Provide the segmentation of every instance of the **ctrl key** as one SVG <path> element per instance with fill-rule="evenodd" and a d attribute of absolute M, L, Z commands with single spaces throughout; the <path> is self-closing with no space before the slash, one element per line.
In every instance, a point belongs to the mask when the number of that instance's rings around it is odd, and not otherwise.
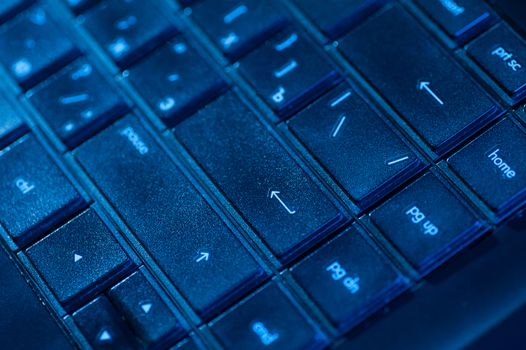
<path fill-rule="evenodd" d="M 272 282 L 241 303 L 232 310 L 210 324 L 212 330 L 222 343 L 225 348 L 230 349 L 300 349 L 321 347 L 324 340 L 323 336 L 305 319 L 298 309 L 285 295 L 277 284 Z"/>
<path fill-rule="evenodd" d="M 351 228 L 337 237 L 295 266 L 291 270 L 295 278 L 317 304 L 324 310 L 331 321 L 341 332 L 345 331 L 398 295 L 408 286 L 401 274 L 364 239 L 361 232 L 355 227 Z"/>

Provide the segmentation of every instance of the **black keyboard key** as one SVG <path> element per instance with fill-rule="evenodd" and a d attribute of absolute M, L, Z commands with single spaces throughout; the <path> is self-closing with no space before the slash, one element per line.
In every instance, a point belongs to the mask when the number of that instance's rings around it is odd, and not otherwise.
<path fill-rule="evenodd" d="M 361 208 L 365 209 L 423 168 L 423 164 L 409 148 L 379 117 L 360 97 L 345 84 L 343 84 L 318 100 L 292 118 L 287 123 L 290 128 L 319 160 L 327 170 L 349 193 L 358 203 Z"/>
<path fill-rule="evenodd" d="M 140 349 L 139 345 L 127 326 L 109 301 L 105 296 L 100 296 L 73 314 L 74 321 L 90 344 L 95 349 L 120 349 L 124 350 L 135 349 Z"/>
<path fill-rule="evenodd" d="M 8 256 L 1 248 L 0 250 L 0 280 L 2 284 L 0 303 L 0 307 L 2 310 L 2 316 L 0 319 L 0 339 L 2 339 L 2 348 L 9 349 L 41 349 L 45 350 L 62 349 L 75 349 L 58 325 L 27 283 L 26 279 L 22 276 Z"/>
<path fill-rule="evenodd" d="M 56 25 L 42 9 L 34 8 L 19 16 L 12 21 L 0 27 L 0 60 L 6 67 L 20 85 L 26 89 L 42 80 L 64 65 L 70 62 L 78 55 L 78 51 L 66 34 Z"/>
<path fill-rule="evenodd" d="M 467 53 L 509 94 L 516 103 L 526 96 L 526 42 L 504 24 L 499 24 L 470 44 L 467 48 Z"/>
<path fill-rule="evenodd" d="M 84 203 L 83 199 L 42 148 L 32 136 L 27 136 L 21 142 L 14 144 L 4 153 L 0 155 L 0 202 L 10 204 L 0 206 L 0 223 L 14 239 L 16 243 L 22 246 L 39 236 L 51 227 L 55 226 L 81 207 Z"/>
<path fill-rule="evenodd" d="M 293 275 L 313 299 L 327 314 L 340 331 L 345 331 L 351 326 L 356 324 L 366 316 L 384 305 L 401 292 L 406 286 L 401 275 L 362 237 L 362 233 L 353 227 L 292 268 Z"/>
<path fill-rule="evenodd" d="M 212 0 L 206 0 L 196 5 L 193 9 L 193 16 L 217 45 L 227 56 L 233 60 L 261 44 L 266 39 L 283 27 L 288 21 L 284 10 L 281 6 L 278 1 L 272 0 L 224 0 L 220 1 Z"/>
<path fill-rule="evenodd" d="M 323 337 L 302 314 L 298 309 L 285 295 L 275 283 L 270 283 L 250 297 L 244 302 L 211 324 L 211 329 L 217 336 L 226 349 L 308 349 L 320 347 Z"/>
<path fill-rule="evenodd" d="M 261 47 L 248 55 L 240 61 L 240 70 L 248 79 L 262 98 L 282 117 L 287 117 L 308 102 L 318 96 L 335 83 L 338 78 L 338 74 L 327 60 L 299 31 L 286 30 L 264 43 Z"/>
<path fill-rule="evenodd" d="M 442 155 L 473 134 L 479 129 L 502 113 L 496 105 L 441 48 L 436 45 L 433 40 L 417 23 L 414 19 L 395 6 L 387 9 L 374 16 L 367 22 L 353 31 L 341 41 L 341 47 L 345 54 L 349 58 L 401 115 L 429 144 L 437 155 Z"/>
<path fill-rule="evenodd" d="M 0 95 L 0 150 L 24 134 L 28 129 L 26 125 L 18 113 L 14 108 L 5 98 Z"/>
<path fill-rule="evenodd" d="M 343 220 L 342 214 L 313 183 L 246 106 L 231 93 L 228 93 L 176 127 L 175 134 L 191 152 L 212 179 L 283 262 L 290 260 L 327 234 L 333 231 Z"/>
<path fill-rule="evenodd" d="M 216 71 L 182 38 L 178 38 L 158 50 L 141 62 L 129 70 L 129 78 L 143 96 L 162 119 L 168 124 L 172 124 L 193 113 L 200 107 L 213 99 L 222 91 L 226 84 Z"/>
<path fill-rule="evenodd" d="M 262 270 L 225 225 L 173 163 L 162 151 L 135 118 L 130 116 L 119 121 L 79 147 L 75 153 L 81 163 L 104 194 L 128 224 L 142 243 L 192 305 L 205 317 L 223 307 L 256 283 L 262 274 Z"/>
<path fill-rule="evenodd" d="M 28 94 L 30 100 L 49 123 L 65 144 L 73 148 L 126 111 L 127 106 L 122 99 L 102 76 L 95 69 L 87 60 L 81 59 L 56 74 L 32 90 Z"/>
<path fill-rule="evenodd" d="M 329 39 L 335 39 L 349 29 L 370 15 L 384 4 L 387 0 L 327 0 L 323 1 L 315 0 L 295 0 L 297 4 L 306 14 L 322 31 Z"/>
<path fill-rule="evenodd" d="M 31 5 L 35 1 L 31 0 L 3 0 L 0 4 L 0 22 L 3 22 L 7 20 L 17 14 L 17 13 Z"/>
<path fill-rule="evenodd" d="M 156 5 L 146 0 L 108 0 L 84 14 L 84 23 L 86 27 L 119 66 L 125 67 L 148 51 L 159 45 L 173 34 L 175 30 L 172 24 Z"/>
<path fill-rule="evenodd" d="M 453 1 L 437 0 L 415 0 L 433 20 L 439 24 L 447 33 L 450 37 L 454 39 L 457 43 L 461 44 L 475 36 L 488 27 L 495 20 L 488 6 L 481 0 L 457 0 Z"/>
<path fill-rule="evenodd" d="M 134 332 L 145 344 L 149 348 L 154 347 L 160 347 L 164 344 L 170 343 L 177 339 L 183 331 L 182 327 L 176 317 L 142 273 L 141 271 L 136 271 L 130 276 L 109 290 L 109 298 L 124 317 Z"/>
<path fill-rule="evenodd" d="M 375 210 L 370 215 L 373 221 L 389 239 L 421 274 L 425 274 L 437 266 L 481 234 L 484 230 L 484 226 L 467 207 L 462 204 L 456 196 L 452 194 L 440 180 L 431 173 L 427 173 Z"/>
<path fill-rule="evenodd" d="M 488 0 L 494 7 L 498 9 L 498 12 L 502 14 L 504 18 L 506 18 L 511 25 L 513 25 L 516 30 L 521 32 L 524 35 L 526 35 L 526 11 L 524 11 L 524 2 L 521 0 Z"/>
<path fill-rule="evenodd" d="M 111 284 L 111 280 L 115 280 L 132 264 L 128 257 L 107 227 L 91 208 L 27 249 L 26 253 L 38 271 L 58 300 L 68 308 L 94 295 L 105 287 Z"/>
<path fill-rule="evenodd" d="M 516 125 L 508 118 L 496 125 L 451 157 L 447 162 L 489 206 L 501 216 L 505 216 L 509 211 L 522 204 L 526 199 L 526 153 L 526 134 L 524 130 Z"/>

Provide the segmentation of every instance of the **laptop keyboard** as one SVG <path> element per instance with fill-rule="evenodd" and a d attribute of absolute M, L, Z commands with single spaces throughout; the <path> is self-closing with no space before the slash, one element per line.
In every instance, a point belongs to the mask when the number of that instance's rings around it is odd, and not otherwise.
<path fill-rule="evenodd" d="M 362 0 L 184 1 L 166 0 L 8 0 L 0 4 L 0 202 L 0 241 L 37 290 L 73 345 L 93 349 L 325 348 L 401 294 L 407 293 L 452 256 L 505 221 L 526 204 L 526 128 L 523 108 L 526 91 L 526 45 L 519 27 L 505 19 L 513 16 L 488 2 L 471 0 L 461 2 Z M 55 327 L 39 308 L 38 316 L 54 335 Z"/>

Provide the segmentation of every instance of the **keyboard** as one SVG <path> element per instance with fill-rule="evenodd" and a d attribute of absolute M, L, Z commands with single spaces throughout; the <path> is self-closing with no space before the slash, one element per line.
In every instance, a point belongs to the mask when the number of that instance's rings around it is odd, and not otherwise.
<path fill-rule="evenodd" d="M 418 312 L 438 313 L 447 300 L 465 300 L 470 289 L 456 273 L 469 269 L 472 285 L 485 283 L 483 272 L 465 262 L 484 254 L 484 269 L 509 269 L 503 262 L 508 257 L 516 274 L 496 277 L 486 294 L 508 284 L 518 291 L 517 275 L 526 262 L 518 248 L 524 240 L 498 230 L 511 226 L 526 209 L 526 6 L 519 1 L 481 0 L 114 0 L 3 0 L 0 8 L 0 246 L 3 318 L 0 322 L 0 340 L 5 348 L 34 349 L 256 349 L 409 348 L 401 339 L 412 338 L 415 348 L 431 348 L 426 341 L 436 336 L 452 341 L 435 343 L 440 348 L 466 347 L 475 339 L 455 338 L 422 329 L 416 337 L 404 333 L 435 321 Z M 492 239 L 498 239 L 500 250 L 491 256 Z M 449 324 L 442 314 L 436 324 Z M 397 339 L 386 343 L 383 334 Z"/>

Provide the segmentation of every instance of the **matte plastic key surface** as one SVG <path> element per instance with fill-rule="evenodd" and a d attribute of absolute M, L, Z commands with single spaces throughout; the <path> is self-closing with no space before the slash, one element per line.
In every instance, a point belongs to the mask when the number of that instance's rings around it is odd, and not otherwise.
<path fill-rule="evenodd" d="M 0 223 L 14 239 L 16 243 L 22 246 L 41 235 L 47 230 L 55 226 L 63 221 L 77 210 L 84 204 L 84 200 L 69 181 L 33 137 L 30 135 L 10 147 L 7 151 L 0 155 L 0 202 L 6 204 L 0 206 Z"/>
<path fill-rule="evenodd" d="M 526 199 L 526 132 L 509 119 L 505 119 L 494 126 L 448 159 L 448 163 L 489 206 L 500 216 L 505 216 L 513 209 L 521 205 Z"/>
<path fill-rule="evenodd" d="M 222 308 L 257 282 L 264 274 L 259 266 L 176 166 L 155 142 L 135 117 L 129 116 L 120 120 L 78 148 L 74 153 L 86 171 L 152 256 L 194 307 L 205 317 Z"/>
<path fill-rule="evenodd" d="M 526 42 L 508 27 L 501 23 L 468 45 L 467 49 L 467 53 L 511 96 L 514 102 L 518 102 L 526 96 Z"/>
<path fill-rule="evenodd" d="M 91 208 L 27 249 L 26 253 L 46 283 L 57 298 L 67 308 L 71 309 L 71 306 L 95 294 L 106 287 L 133 264 L 107 227 Z"/>
<path fill-rule="evenodd" d="M 238 306 L 211 323 L 211 330 L 219 339 L 225 348 L 230 349 L 285 349 L 289 350 L 319 348 L 323 341 L 323 335 L 301 314 L 296 305 L 291 302 L 280 289 L 276 283 L 269 283 Z"/>
<path fill-rule="evenodd" d="M 325 57 L 317 50 L 313 44 L 298 31 L 290 28 L 281 32 L 276 36 L 266 42 L 260 47 L 248 55 L 240 61 L 240 70 L 252 84 L 259 95 L 283 118 L 288 117 L 304 105 L 324 92 L 338 80 L 338 74 Z"/>
<path fill-rule="evenodd" d="M 261 44 L 266 39 L 283 27 L 288 21 L 286 13 L 279 1 L 271 0 L 223 0 L 219 1 L 215 0 L 207 0 L 196 4 L 192 9 L 192 15 L 216 44 L 227 56 L 233 60 Z"/>
<path fill-rule="evenodd" d="M 158 50 L 130 69 L 127 75 L 137 89 L 162 119 L 168 124 L 172 125 L 186 117 L 214 98 L 225 88 L 226 84 L 219 75 L 182 37 L 178 37 Z"/>
<path fill-rule="evenodd" d="M 0 320 L 0 339 L 2 339 L 2 349 L 28 349 L 55 350 L 74 349 L 74 347 L 66 337 L 64 333 L 53 319 L 50 313 L 41 302 L 5 252 L 0 248 L 0 280 L 2 284 L 0 291 L 0 307 L 3 311 Z"/>
<path fill-rule="evenodd" d="M 16 17 L 16 18 L 0 27 L 0 60 L 18 83 L 25 89 L 29 88 L 74 59 L 78 54 L 78 50 L 67 36 L 65 31 L 60 28 L 50 19 L 48 14 L 41 8 L 35 7 Z"/>
<path fill-rule="evenodd" d="M 70 147 L 74 147 L 126 111 L 127 107 L 122 98 L 115 92 L 113 87 L 98 73 L 93 65 L 84 59 L 80 59 L 45 81 L 32 90 L 28 92 L 29 99 L 49 123 L 62 140 Z"/>
<path fill-rule="evenodd" d="M 139 344 L 129 328 L 109 300 L 103 294 L 73 314 L 74 321 L 92 347 L 97 350 L 102 349 L 118 349 L 127 350 L 144 348 Z"/>
<path fill-rule="evenodd" d="M 174 34 L 175 29 L 170 21 L 161 11 L 156 3 L 146 0 L 109 0 L 103 2 L 84 14 L 82 18 L 85 26 L 88 30 L 119 66 L 125 67 L 146 53 L 160 44 Z"/>
<path fill-rule="evenodd" d="M 350 326 L 354 325 L 370 313 L 381 307 L 397 295 L 406 287 L 402 277 L 385 258 L 366 241 L 355 226 L 334 239 L 298 264 L 292 268 L 293 275 L 313 299 L 329 317 L 332 322 L 343 332 Z"/>
<path fill-rule="evenodd" d="M 135 333 L 148 347 L 158 347 L 164 344 L 172 342 L 180 336 L 183 330 L 178 320 L 172 311 L 168 307 L 156 291 L 144 276 L 141 271 L 137 271 L 110 289 L 108 295 L 112 302 L 124 317 Z"/>
<path fill-rule="evenodd" d="M 383 233 L 402 253 L 421 274 L 425 274 L 437 266 L 483 233 L 486 229 L 471 211 L 432 173 L 427 173 L 371 213 L 370 217 Z"/>
<path fill-rule="evenodd" d="M 0 94 L 0 150 L 15 140 L 23 135 L 28 129 L 25 123 L 22 118 L 18 114 L 19 112 Z"/>
<path fill-rule="evenodd" d="M 424 165 L 410 149 L 366 103 L 361 97 L 346 84 L 343 84 L 322 97 L 289 120 L 287 124 L 291 129 L 323 165 L 327 170 L 349 193 L 356 200 L 361 208 L 366 208 L 422 169 Z"/>
<path fill-rule="evenodd" d="M 316 0 L 295 0 L 297 6 L 304 11 L 309 18 L 316 24 L 329 39 L 335 39 L 350 28 L 356 25 L 361 21 L 370 15 L 384 4 L 387 0 L 326 0 L 322 1 Z"/>
<path fill-rule="evenodd" d="M 418 0 L 416 1 L 433 20 L 437 22 L 447 33 L 451 37 L 458 43 L 461 44 L 488 28 L 491 23 L 495 21 L 494 16 L 488 6 L 483 0 L 457 0 L 453 1 L 435 0 Z"/>
<path fill-rule="evenodd" d="M 334 230 L 344 219 L 342 214 L 310 179 L 266 129 L 263 125 L 258 122 L 252 112 L 232 93 L 228 93 L 177 126 L 175 133 L 212 179 L 276 254 L 285 262 L 290 260 L 320 239 Z"/>
<path fill-rule="evenodd" d="M 401 115 L 417 133 L 421 135 L 437 155 L 442 156 L 502 113 L 500 109 L 450 57 L 435 43 L 433 38 L 422 29 L 418 23 L 398 6 L 393 6 L 381 11 L 342 39 L 340 47 L 343 52 L 358 69 Z"/>

